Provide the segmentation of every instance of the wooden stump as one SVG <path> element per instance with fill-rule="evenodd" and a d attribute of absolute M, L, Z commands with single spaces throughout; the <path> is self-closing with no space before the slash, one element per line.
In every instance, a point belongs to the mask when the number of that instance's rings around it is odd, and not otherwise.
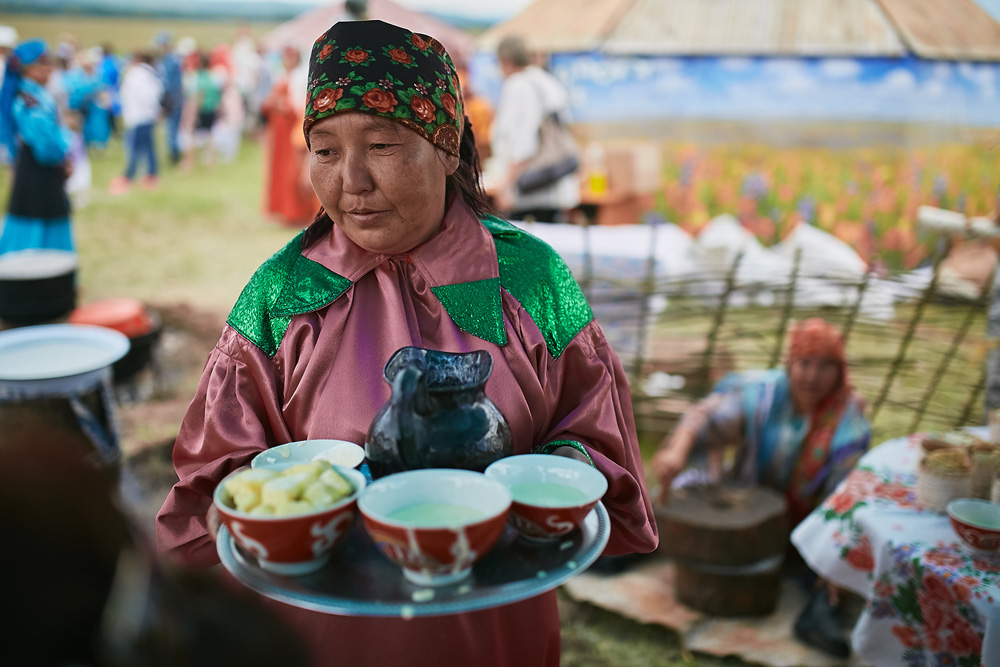
<path fill-rule="evenodd" d="M 780 586 L 780 569 L 788 542 L 787 507 L 781 494 L 762 487 L 739 488 L 728 486 L 695 486 L 675 490 L 668 505 L 655 508 L 660 535 L 660 550 L 677 560 L 676 594 L 679 600 L 691 607 L 715 615 L 765 615 L 772 611 L 777 603 Z"/>

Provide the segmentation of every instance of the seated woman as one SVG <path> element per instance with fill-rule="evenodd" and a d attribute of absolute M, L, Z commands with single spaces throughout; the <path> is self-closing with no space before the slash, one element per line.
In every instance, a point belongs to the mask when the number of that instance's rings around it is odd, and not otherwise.
<path fill-rule="evenodd" d="M 464 115 L 458 77 L 450 58 L 438 40 L 378 21 L 339 22 L 317 40 L 311 54 L 304 134 L 311 154 L 311 181 L 324 210 L 315 223 L 260 267 L 236 303 L 182 425 L 172 456 L 179 478 L 156 519 L 160 548 L 190 564 L 217 564 L 211 494 L 220 480 L 268 447 L 313 437 L 364 442 L 371 419 L 392 392 L 381 376 L 384 363 L 400 347 L 415 346 L 453 352 L 488 350 L 495 361 L 486 391 L 510 424 L 514 454 L 538 452 L 586 460 L 606 476 L 610 485 L 603 500 L 612 522 L 607 554 L 650 552 L 657 546 L 656 528 L 645 482 L 625 373 L 570 273 L 551 247 L 492 215 L 481 185 L 473 133 Z M 554 590 L 528 600 L 477 612 L 411 619 L 333 616 L 274 603 L 312 649 L 315 665 L 399 665 L 558 666 L 561 634 Z"/>
<path fill-rule="evenodd" d="M 661 500 L 665 500 L 671 488 L 685 484 L 682 474 L 693 450 L 708 451 L 710 465 L 716 472 L 721 468 L 722 448 L 733 443 L 741 446 L 732 472 L 736 481 L 760 484 L 785 494 L 791 525 L 797 525 L 835 489 L 870 445 L 871 428 L 864 414 L 864 401 L 851 388 L 843 340 L 835 327 L 816 317 L 797 324 L 791 332 L 787 368 L 732 374 L 723 379 L 712 394 L 687 413 L 661 450 L 654 457 L 651 464 L 661 487 Z M 814 597 L 795 629 L 801 639 L 837 654 L 847 654 L 848 648 L 832 620 L 825 592 Z M 701 476 L 693 470 L 683 474 L 691 481 Z"/>

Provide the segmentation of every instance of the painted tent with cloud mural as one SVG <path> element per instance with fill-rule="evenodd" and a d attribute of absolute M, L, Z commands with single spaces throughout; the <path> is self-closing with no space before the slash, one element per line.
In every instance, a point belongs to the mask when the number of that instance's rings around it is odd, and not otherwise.
<path fill-rule="evenodd" d="M 480 36 L 472 73 L 482 91 L 496 100 L 501 82 L 493 51 L 504 36 L 523 37 L 570 90 L 576 131 L 587 141 L 602 144 L 611 189 L 629 190 L 635 204 L 619 222 L 638 223 L 653 212 L 694 235 L 719 214 L 732 214 L 766 246 L 773 245 L 804 220 L 854 246 L 864 261 L 876 260 L 898 270 L 926 264 L 937 239 L 918 230 L 916 212 L 921 204 L 963 209 L 970 215 L 987 215 L 994 209 L 1000 174 L 994 155 L 1000 136 L 1000 22 L 971 0 L 541 0 Z M 623 167 L 607 160 L 619 147 L 658 141 L 660 179 L 635 178 L 635 160 Z"/>

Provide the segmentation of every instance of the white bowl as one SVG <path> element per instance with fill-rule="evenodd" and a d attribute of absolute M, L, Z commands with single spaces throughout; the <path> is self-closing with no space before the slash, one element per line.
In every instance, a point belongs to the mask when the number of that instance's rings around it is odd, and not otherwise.
<path fill-rule="evenodd" d="M 270 448 L 255 456 L 251 462 L 251 468 L 257 468 L 263 466 L 284 468 L 293 465 L 320 460 L 328 461 L 335 465 L 351 468 L 358 468 L 364 459 L 365 453 L 362 447 L 349 441 L 330 439 L 311 439 L 288 443 Z"/>
<path fill-rule="evenodd" d="M 487 477 L 498 481 L 510 488 L 513 501 L 508 518 L 524 538 L 535 541 L 550 541 L 558 539 L 576 529 L 606 492 L 609 485 L 604 475 L 591 465 L 566 457 L 552 455 L 528 454 L 507 457 L 492 464 L 484 471 Z"/>
<path fill-rule="evenodd" d="M 440 586 L 458 582 L 470 574 L 473 563 L 490 550 L 504 530 L 511 497 L 506 487 L 477 472 L 453 469 L 426 469 L 397 473 L 379 479 L 367 486 L 357 501 L 365 528 L 385 556 L 402 567 L 404 576 L 413 583 L 425 586 Z M 399 510 L 425 504 L 458 506 L 472 511 L 469 516 L 424 522 L 403 520 L 392 515 Z"/>

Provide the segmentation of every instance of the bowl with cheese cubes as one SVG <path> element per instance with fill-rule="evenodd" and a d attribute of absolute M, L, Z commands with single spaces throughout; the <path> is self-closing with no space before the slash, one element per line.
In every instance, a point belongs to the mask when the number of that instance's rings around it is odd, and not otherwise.
<path fill-rule="evenodd" d="M 607 491 L 608 483 L 603 474 L 591 465 L 566 457 L 547 454 L 526 454 L 503 458 L 490 465 L 485 472 L 486 477 L 500 482 L 509 488 L 512 498 L 509 520 L 525 540 L 537 542 L 547 542 L 559 539 L 576 529 Z"/>
<path fill-rule="evenodd" d="M 326 564 L 334 547 L 342 540 L 352 525 L 357 509 L 357 498 L 367 482 L 363 474 L 352 468 L 331 464 L 327 460 L 282 467 L 243 468 L 230 474 L 216 487 L 213 500 L 224 523 L 238 545 L 256 559 L 261 568 L 280 575 L 298 575 L 316 571 Z"/>

